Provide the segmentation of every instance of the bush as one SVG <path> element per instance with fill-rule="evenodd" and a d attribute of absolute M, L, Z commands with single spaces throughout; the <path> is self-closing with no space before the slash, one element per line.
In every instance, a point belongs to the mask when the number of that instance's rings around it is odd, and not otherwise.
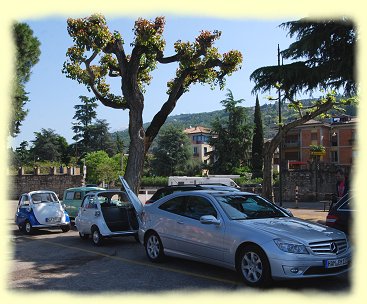
<path fill-rule="evenodd" d="M 246 177 L 235 178 L 234 180 L 239 186 L 243 185 L 254 184 L 261 184 L 263 183 L 263 179 L 262 178 L 258 178 L 252 179 L 245 176 Z"/>
<path fill-rule="evenodd" d="M 144 187 L 164 187 L 168 185 L 168 177 L 158 176 L 149 177 L 145 176 L 146 177 L 142 177 L 141 182 L 141 186 Z"/>

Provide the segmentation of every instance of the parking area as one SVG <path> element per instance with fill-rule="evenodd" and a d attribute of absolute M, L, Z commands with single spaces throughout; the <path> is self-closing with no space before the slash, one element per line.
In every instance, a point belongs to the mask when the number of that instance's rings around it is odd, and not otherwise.
<path fill-rule="evenodd" d="M 179 259 L 169 258 L 163 263 L 150 263 L 145 254 L 144 247 L 136 242 L 133 237 L 107 239 L 102 247 L 93 246 L 90 240 L 81 240 L 75 228 L 64 234 L 59 230 L 47 230 L 37 231 L 33 236 L 26 236 L 21 233 L 14 224 L 11 215 L 8 221 L 11 255 L 11 268 L 8 274 L 8 289 L 16 291 L 24 290 L 29 291 L 63 291 L 83 294 L 93 292 L 134 292 L 143 293 L 201 291 L 237 291 L 252 290 L 245 286 L 236 272 L 213 266 Z M 270 289 L 286 289 L 298 291 L 317 290 L 321 292 L 348 292 L 351 287 L 350 277 L 346 274 L 342 276 L 324 279 L 276 282 Z"/>
<path fill-rule="evenodd" d="M 213 266 L 179 259 L 169 258 L 163 263 L 157 264 L 152 263 L 146 258 L 143 246 L 135 242 L 133 237 L 107 239 L 102 247 L 96 247 L 92 245 L 90 240 L 81 240 L 75 229 L 65 233 L 55 230 L 38 231 L 33 236 L 25 236 L 14 228 L 12 234 L 13 257 L 11 271 L 9 275 L 9 288 L 16 290 L 53 290 L 83 293 L 88 292 L 158 292 L 194 290 L 200 291 L 205 290 L 225 291 L 249 289 L 242 282 L 236 272 Z M 281 282 L 277 282 L 272 288 L 286 288 L 298 290 L 316 289 L 322 291 L 348 291 L 350 287 L 350 282 L 347 274 L 339 277 L 324 279 Z"/>

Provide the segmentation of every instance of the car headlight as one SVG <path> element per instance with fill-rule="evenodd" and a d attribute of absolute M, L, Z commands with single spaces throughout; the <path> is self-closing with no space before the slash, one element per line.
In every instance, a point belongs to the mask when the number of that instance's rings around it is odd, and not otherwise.
<path fill-rule="evenodd" d="M 274 239 L 275 244 L 277 245 L 279 249 L 283 251 L 288 253 L 301 254 L 309 254 L 309 253 L 304 245 L 297 242 L 291 240 L 279 239 Z"/>

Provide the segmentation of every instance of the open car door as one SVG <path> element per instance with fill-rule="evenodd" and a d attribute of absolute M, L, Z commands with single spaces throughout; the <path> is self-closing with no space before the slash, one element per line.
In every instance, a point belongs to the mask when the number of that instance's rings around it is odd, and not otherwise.
<path fill-rule="evenodd" d="M 121 176 L 119 176 L 119 178 L 122 184 L 123 190 L 125 191 L 129 198 L 131 203 L 133 204 L 136 211 L 138 215 L 138 218 L 141 219 L 141 215 L 143 211 L 143 205 L 142 203 L 137 196 L 130 188 L 128 184 L 125 179 Z"/>

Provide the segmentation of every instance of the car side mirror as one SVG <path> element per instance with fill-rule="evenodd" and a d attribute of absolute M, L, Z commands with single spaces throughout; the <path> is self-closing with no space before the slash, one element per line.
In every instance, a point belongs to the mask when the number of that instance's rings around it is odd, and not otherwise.
<path fill-rule="evenodd" d="M 221 221 L 216 218 L 212 215 L 205 215 L 200 217 L 200 222 L 203 224 L 209 224 L 220 225 Z"/>
<path fill-rule="evenodd" d="M 283 207 L 279 207 L 281 210 L 285 212 L 285 213 L 291 217 L 294 217 L 293 213 L 288 209 Z"/>

